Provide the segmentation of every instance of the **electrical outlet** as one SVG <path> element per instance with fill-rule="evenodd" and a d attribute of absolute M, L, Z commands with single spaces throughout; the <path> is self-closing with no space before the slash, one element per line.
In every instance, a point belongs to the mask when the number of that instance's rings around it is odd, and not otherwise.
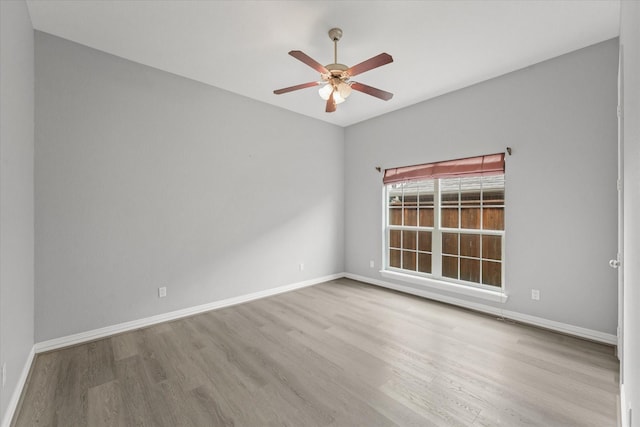
<path fill-rule="evenodd" d="M 532 289 L 531 292 L 531 299 L 534 300 L 540 300 L 540 291 L 536 289 Z"/>
<path fill-rule="evenodd" d="M 375 267 L 375 263 L 374 260 L 370 260 L 369 264 L 370 268 L 374 268 Z"/>
<path fill-rule="evenodd" d="M 6 380 L 6 363 L 3 363 L 2 366 L 2 374 L 1 372 L 2 380 L 2 388 L 6 387 L 5 386 Z"/>
<path fill-rule="evenodd" d="M 165 287 L 159 287 L 158 290 L 158 295 L 160 298 L 168 296 L 167 295 L 167 288 Z"/>
<path fill-rule="evenodd" d="M 304 271 L 304 263 L 300 263 L 299 265 L 299 269 L 300 271 Z"/>

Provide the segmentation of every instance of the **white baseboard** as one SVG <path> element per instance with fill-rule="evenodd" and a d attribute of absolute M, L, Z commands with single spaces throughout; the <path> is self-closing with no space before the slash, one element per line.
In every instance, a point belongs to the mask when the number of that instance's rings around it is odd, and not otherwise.
<path fill-rule="evenodd" d="M 80 333 L 53 339 L 41 342 L 35 343 L 35 352 L 40 353 L 74 345 L 149 326 L 159 323 L 193 315 L 242 303 L 314 285 L 320 283 L 345 277 L 345 273 L 338 273 L 305 281 L 253 293 L 230 298 L 149 317 Z"/>
<path fill-rule="evenodd" d="M 528 324 L 587 339 L 598 342 L 615 345 L 617 344 L 617 338 L 615 335 L 576 326 L 529 315 L 464 300 L 424 290 L 414 288 L 354 274 L 346 273 L 345 277 L 367 283 L 427 298 L 502 317 Z"/>
<path fill-rule="evenodd" d="M 29 373 L 35 356 L 35 345 L 31 349 L 23 368 L 15 388 L 13 391 L 3 418 L 1 426 L 4 427 L 9 427 L 11 423 L 19 402 L 23 390 L 24 390 Z"/>
<path fill-rule="evenodd" d="M 344 277 L 379 286 L 459 306 L 545 328 L 595 341 L 614 345 L 618 343 L 615 335 L 537 317 L 464 300 L 428 291 L 349 273 L 338 273 L 309 280 L 249 294 L 222 300 L 119 324 L 80 333 L 36 343 L 34 347 L 35 353 L 39 353 L 73 345 L 148 326 L 159 323 L 254 300 Z"/>

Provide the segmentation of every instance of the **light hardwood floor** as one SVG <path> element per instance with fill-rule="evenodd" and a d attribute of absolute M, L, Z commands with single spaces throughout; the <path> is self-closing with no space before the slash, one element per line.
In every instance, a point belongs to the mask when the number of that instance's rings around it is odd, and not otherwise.
<path fill-rule="evenodd" d="M 534 328 L 498 320 L 488 316 L 345 279 L 339 280 L 122 334 L 86 344 L 38 355 L 12 426 L 92 426 L 369 426 L 615 426 L 618 385 L 618 363 L 611 347 Z"/>

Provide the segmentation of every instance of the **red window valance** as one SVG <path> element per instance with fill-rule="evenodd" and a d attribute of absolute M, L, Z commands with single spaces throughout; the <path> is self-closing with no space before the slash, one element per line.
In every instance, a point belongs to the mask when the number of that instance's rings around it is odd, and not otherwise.
<path fill-rule="evenodd" d="M 469 176 L 481 176 L 501 174 L 505 171 L 504 153 L 494 154 L 446 161 L 426 164 L 387 169 L 385 171 L 383 180 L 384 184 L 388 184 L 403 181 L 442 178 Z"/>

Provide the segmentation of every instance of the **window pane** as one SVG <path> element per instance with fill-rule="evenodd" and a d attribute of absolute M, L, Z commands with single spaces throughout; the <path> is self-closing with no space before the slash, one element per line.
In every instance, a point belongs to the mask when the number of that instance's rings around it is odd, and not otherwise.
<path fill-rule="evenodd" d="M 429 194 L 425 194 L 421 193 L 419 197 L 419 205 L 422 206 L 433 206 L 434 204 L 434 197 L 433 193 Z"/>
<path fill-rule="evenodd" d="M 403 194 L 404 194 L 406 198 L 409 194 L 415 196 L 418 192 L 419 185 L 420 181 L 413 181 L 409 182 L 405 182 L 401 184 L 403 188 Z M 405 198 L 405 202 L 406 204 L 406 200 Z"/>
<path fill-rule="evenodd" d="M 442 208 L 441 211 L 441 226 L 447 228 L 458 228 L 458 215 L 459 211 L 458 208 Z"/>
<path fill-rule="evenodd" d="M 402 267 L 403 269 L 415 271 L 416 269 L 416 253 L 414 252 L 407 251 L 403 251 L 402 258 Z"/>
<path fill-rule="evenodd" d="M 400 268 L 401 266 L 401 252 L 402 251 L 398 250 L 391 249 L 389 255 L 389 265 L 392 267 Z"/>
<path fill-rule="evenodd" d="M 500 190 L 504 189 L 505 183 L 504 174 L 495 175 L 485 176 L 482 177 L 482 185 L 483 191 L 496 190 Z"/>
<path fill-rule="evenodd" d="M 487 261 L 483 261 L 482 264 L 483 274 L 482 283 L 488 285 L 496 286 L 501 287 L 501 263 L 497 262 Z"/>
<path fill-rule="evenodd" d="M 389 233 L 389 246 L 393 248 L 400 248 L 401 246 L 401 231 L 399 230 L 390 230 Z"/>
<path fill-rule="evenodd" d="M 419 232 L 418 233 L 418 250 L 427 252 L 431 252 L 432 250 L 432 233 L 430 232 L 425 231 L 421 231 Z"/>
<path fill-rule="evenodd" d="M 403 240 L 402 243 L 402 248 L 405 249 L 410 249 L 415 250 L 416 248 L 416 233 L 415 231 L 411 231 L 403 230 L 402 233 Z"/>
<path fill-rule="evenodd" d="M 456 280 L 458 277 L 458 257 L 442 256 L 442 273 L 443 277 L 455 278 Z"/>
<path fill-rule="evenodd" d="M 504 230 L 504 208 L 500 207 L 501 208 L 483 208 L 483 228 L 490 230 Z"/>
<path fill-rule="evenodd" d="M 393 191 L 389 191 L 388 196 L 388 205 L 392 207 L 398 206 L 398 207 L 402 205 L 402 194 L 401 192 Z"/>
<path fill-rule="evenodd" d="M 464 177 L 460 179 L 459 183 L 460 189 L 463 193 L 470 193 L 475 192 L 472 190 L 476 190 L 478 194 L 477 196 L 479 201 L 479 190 L 481 189 L 483 182 L 483 177 L 479 176 L 473 176 L 469 177 Z"/>
<path fill-rule="evenodd" d="M 478 191 L 471 191 L 469 192 L 465 192 L 461 193 L 461 204 L 467 206 L 480 206 L 480 192 Z"/>
<path fill-rule="evenodd" d="M 502 236 L 482 235 L 482 257 L 488 259 L 501 260 L 502 256 Z"/>
<path fill-rule="evenodd" d="M 458 193 L 460 189 L 460 178 L 441 178 L 440 181 L 440 188 L 442 194 L 447 193 Z"/>
<path fill-rule="evenodd" d="M 421 181 L 417 182 L 417 190 L 420 195 L 420 204 L 433 204 L 433 197 L 435 190 L 435 180 L 431 179 L 433 180 L 429 180 Z"/>
<path fill-rule="evenodd" d="M 480 282 L 480 261 L 478 260 L 460 258 L 460 280 L 463 280 L 478 283 Z"/>
<path fill-rule="evenodd" d="M 458 206 L 459 204 L 459 194 L 460 193 L 457 192 L 453 193 L 442 193 L 441 197 L 442 205 L 445 206 Z"/>
<path fill-rule="evenodd" d="M 494 205 L 504 205 L 504 190 L 503 189 L 499 190 L 485 190 L 483 193 L 483 203 L 485 206 Z"/>
<path fill-rule="evenodd" d="M 447 254 L 458 255 L 458 233 L 442 233 L 442 253 Z"/>
<path fill-rule="evenodd" d="M 417 195 L 415 194 L 409 194 L 405 193 L 404 198 L 404 206 L 416 206 L 417 204 Z"/>
<path fill-rule="evenodd" d="M 402 210 L 399 208 L 390 208 L 389 211 L 389 224 L 392 225 L 402 225 Z"/>
<path fill-rule="evenodd" d="M 480 208 L 461 208 L 461 228 L 466 229 L 480 229 Z"/>
<path fill-rule="evenodd" d="M 432 255 L 430 254 L 419 253 L 418 256 L 418 271 L 421 272 L 426 273 L 430 273 L 432 272 L 431 267 L 432 269 Z"/>
<path fill-rule="evenodd" d="M 419 226 L 424 227 L 433 227 L 434 225 L 434 213 L 432 208 L 420 208 L 419 211 Z"/>
<path fill-rule="evenodd" d="M 460 255 L 464 256 L 475 257 L 480 258 L 480 235 L 468 234 L 460 234 Z"/>
<path fill-rule="evenodd" d="M 404 225 L 407 226 L 416 226 L 417 224 L 417 209 L 415 208 L 405 208 L 404 211 Z"/>

